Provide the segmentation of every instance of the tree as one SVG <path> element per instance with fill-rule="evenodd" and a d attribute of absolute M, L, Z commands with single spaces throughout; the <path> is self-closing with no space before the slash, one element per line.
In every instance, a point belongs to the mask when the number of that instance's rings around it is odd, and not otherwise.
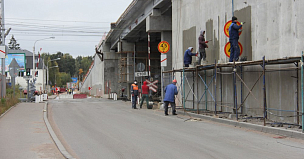
<path fill-rule="evenodd" d="M 66 53 L 64 54 L 62 54 L 60 58 L 62 58 L 57 62 L 58 64 L 60 73 L 61 72 L 65 72 L 71 75 L 72 76 L 76 75 L 75 64 L 75 60 L 70 54 Z M 58 53 L 57 54 L 58 56 Z"/>
<path fill-rule="evenodd" d="M 89 69 L 93 61 L 93 60 L 92 56 L 86 56 L 88 57 L 83 57 L 80 65 L 80 68 L 82 68 L 84 73 L 88 73 L 87 72 Z"/>
<path fill-rule="evenodd" d="M 84 74 L 85 75 L 86 74 L 90 67 L 93 61 L 93 57 L 91 56 L 84 57 L 80 56 L 76 57 L 76 59 L 75 59 L 68 53 L 57 52 L 56 54 L 42 53 L 41 56 L 44 60 L 46 66 L 48 63 L 49 69 L 49 80 L 50 82 L 54 87 L 55 83 L 55 73 L 56 75 L 56 86 L 60 87 L 65 86 L 67 82 L 71 82 L 72 81 L 71 77 L 78 77 L 81 82 L 82 79 Z M 51 60 L 58 59 L 56 58 L 60 58 L 60 60 L 53 61 L 49 61 Z M 58 68 L 52 68 L 50 67 L 57 66 L 58 64 Z"/>
<path fill-rule="evenodd" d="M 79 80 L 77 81 L 82 80 L 84 79 L 82 79 L 83 69 L 79 69 L 78 73 L 79 79 L 78 77 Z"/>
<path fill-rule="evenodd" d="M 8 42 L 9 46 L 9 49 L 16 50 L 20 50 L 20 49 L 19 45 L 14 37 L 14 35 L 12 35 L 12 36 L 9 43 Z"/>
<path fill-rule="evenodd" d="M 65 72 L 60 72 L 59 76 L 60 80 L 60 85 L 58 84 L 59 87 L 66 87 L 66 83 L 68 82 L 72 82 L 71 75 Z"/>
<path fill-rule="evenodd" d="M 77 73 L 79 76 L 79 69 L 81 69 L 81 68 L 80 64 L 81 66 L 82 56 L 77 56 L 75 62 L 75 70 L 77 70 L 76 74 Z"/>
<path fill-rule="evenodd" d="M 79 80 L 82 80 L 82 76 L 86 74 L 90 67 L 93 61 L 93 57 L 91 56 L 84 57 L 80 56 L 78 56 L 77 58 L 76 56 L 75 65 L 75 69 L 77 70 L 76 72 L 79 76 Z M 79 71 L 81 70 L 82 72 Z"/>

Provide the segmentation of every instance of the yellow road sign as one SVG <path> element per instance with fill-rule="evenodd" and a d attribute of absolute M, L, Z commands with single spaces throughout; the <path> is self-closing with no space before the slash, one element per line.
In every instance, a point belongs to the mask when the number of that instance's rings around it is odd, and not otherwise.
<path fill-rule="evenodd" d="M 161 41 L 158 45 L 158 49 L 160 53 L 166 53 L 170 50 L 170 46 L 168 42 L 166 41 Z"/>
<path fill-rule="evenodd" d="M 229 28 L 232 23 L 232 20 L 231 20 L 227 22 L 224 27 L 224 32 L 227 37 L 229 37 Z M 241 25 L 240 22 L 237 22 L 237 25 Z M 239 34 L 240 36 L 242 32 L 239 32 Z"/>
<path fill-rule="evenodd" d="M 225 46 L 224 50 L 227 57 L 230 58 L 230 53 L 232 52 L 230 50 L 231 46 L 229 41 Z M 239 41 L 238 43 L 240 50 L 240 56 L 241 56 L 243 51 L 243 47 L 241 43 Z"/>

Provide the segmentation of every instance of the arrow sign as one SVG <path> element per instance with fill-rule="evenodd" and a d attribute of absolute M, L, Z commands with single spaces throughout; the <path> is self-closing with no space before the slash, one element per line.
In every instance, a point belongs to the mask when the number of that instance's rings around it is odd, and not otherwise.
<path fill-rule="evenodd" d="M 9 66 L 9 73 L 11 77 L 16 77 L 19 72 L 19 70 L 18 70 L 20 67 L 17 62 L 15 58 L 13 58 L 13 59 Z"/>

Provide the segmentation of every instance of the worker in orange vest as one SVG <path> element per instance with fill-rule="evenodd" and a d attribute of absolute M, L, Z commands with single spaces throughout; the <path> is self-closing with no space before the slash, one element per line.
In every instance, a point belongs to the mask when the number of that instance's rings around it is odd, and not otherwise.
<path fill-rule="evenodd" d="M 134 80 L 134 82 L 131 86 L 132 101 L 132 107 L 133 109 L 137 109 L 136 106 L 137 99 L 139 92 L 138 85 L 136 80 Z"/>

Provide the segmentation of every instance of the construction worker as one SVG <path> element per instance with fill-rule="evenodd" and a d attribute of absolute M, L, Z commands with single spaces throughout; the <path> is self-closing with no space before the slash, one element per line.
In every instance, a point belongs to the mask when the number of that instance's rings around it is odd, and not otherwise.
<path fill-rule="evenodd" d="M 192 56 L 196 56 L 199 54 L 197 53 L 192 53 L 193 49 L 193 47 L 190 47 L 185 51 L 184 56 L 184 67 L 189 67 L 189 64 L 193 63 L 192 62 Z"/>
<path fill-rule="evenodd" d="M 142 87 L 142 96 L 140 104 L 140 110 L 142 107 L 143 102 L 146 98 L 147 108 L 150 109 L 152 108 L 149 106 L 149 86 L 147 86 L 147 83 L 148 82 L 144 81 Z"/>
<path fill-rule="evenodd" d="M 205 36 L 204 38 L 205 33 L 205 30 L 201 30 L 200 33 L 200 35 L 198 39 L 199 43 L 199 56 L 198 65 L 201 65 L 201 59 L 203 59 L 203 61 L 206 61 L 206 52 L 205 48 L 208 48 L 208 44 L 207 46 L 208 41 L 205 41 Z"/>
<path fill-rule="evenodd" d="M 134 82 L 131 86 L 132 101 L 132 107 L 133 109 L 137 109 L 136 106 L 137 99 L 138 95 L 138 89 L 139 91 L 138 86 L 136 79 L 135 81 L 134 79 Z"/>
<path fill-rule="evenodd" d="M 242 27 L 243 23 L 242 21 L 240 26 L 239 26 L 235 23 L 237 23 L 237 17 L 233 16 L 232 19 L 232 23 L 229 28 L 229 34 L 230 50 L 230 57 L 229 62 L 238 61 L 239 59 L 240 53 L 240 49 L 238 44 L 239 36 L 239 31 Z"/>
<path fill-rule="evenodd" d="M 167 85 L 164 91 L 165 93 L 164 103 L 165 105 L 164 104 L 165 110 L 165 114 L 167 117 L 168 113 L 168 105 L 170 104 L 172 108 L 172 115 L 177 115 L 176 112 L 175 97 L 178 93 L 176 85 L 177 81 L 175 78 L 172 82 L 172 84 Z"/>

